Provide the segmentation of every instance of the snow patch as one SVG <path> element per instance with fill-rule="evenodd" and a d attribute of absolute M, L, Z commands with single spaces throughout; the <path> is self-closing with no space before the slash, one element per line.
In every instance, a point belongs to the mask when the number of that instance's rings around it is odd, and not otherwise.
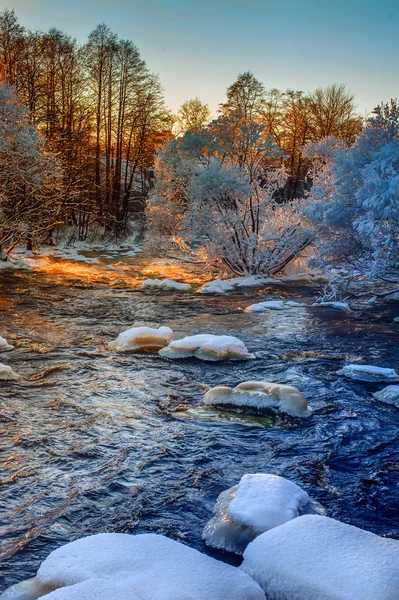
<path fill-rule="evenodd" d="M 18 374 L 14 372 L 12 368 L 9 366 L 2 363 L 0 363 L 0 380 L 17 380 L 20 378 Z"/>
<path fill-rule="evenodd" d="M 213 280 L 204 284 L 198 291 L 198 293 L 205 294 L 211 294 L 226 295 L 230 292 L 234 290 L 234 286 L 229 281 L 223 280 Z"/>
<path fill-rule="evenodd" d="M 399 381 L 399 377 L 395 370 L 390 368 L 386 368 L 369 365 L 350 364 L 345 366 L 340 370 L 336 371 L 338 375 L 342 375 L 354 380 L 375 382 L 384 381 Z"/>
<path fill-rule="evenodd" d="M 399 385 L 390 385 L 379 391 L 373 394 L 374 398 L 382 402 L 393 405 L 399 408 Z"/>
<path fill-rule="evenodd" d="M 249 353 L 244 343 L 236 337 L 223 335 L 201 334 L 189 336 L 182 339 L 170 342 L 168 346 L 159 351 L 160 356 L 175 359 L 194 357 L 207 361 L 238 360 L 246 360 L 255 358 L 255 355 Z"/>
<path fill-rule="evenodd" d="M 173 280 L 169 279 L 160 280 L 158 279 L 147 279 L 141 284 L 141 289 L 156 289 L 182 291 L 188 291 L 192 289 L 192 286 L 189 284 L 177 282 Z"/>
<path fill-rule="evenodd" d="M 341 302 L 337 302 L 333 301 L 334 302 L 327 302 L 313 303 L 312 306 L 323 307 L 328 307 L 343 311 L 347 313 L 348 314 L 352 314 L 352 312 L 348 303 Z"/>
<path fill-rule="evenodd" d="M 119 352 L 128 352 L 140 350 L 158 350 L 168 345 L 173 338 L 173 332 L 169 327 L 163 326 L 157 329 L 144 326 L 130 329 L 123 332 L 118 335 L 117 339 L 109 343 L 108 346 L 109 350 Z"/>
<path fill-rule="evenodd" d="M 245 307 L 245 312 L 261 312 L 271 310 L 283 310 L 284 308 L 284 303 L 285 302 L 277 300 L 279 301 L 266 301 L 264 302 L 251 305 L 246 308 Z"/>

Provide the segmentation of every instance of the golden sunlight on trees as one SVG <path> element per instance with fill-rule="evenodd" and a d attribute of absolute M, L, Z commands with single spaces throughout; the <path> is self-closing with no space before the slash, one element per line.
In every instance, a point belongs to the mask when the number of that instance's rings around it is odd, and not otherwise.
<path fill-rule="evenodd" d="M 174 129 L 177 135 L 183 134 L 187 131 L 196 132 L 209 123 L 210 117 L 210 110 L 208 105 L 204 103 L 197 97 L 183 103 L 178 111 Z"/>

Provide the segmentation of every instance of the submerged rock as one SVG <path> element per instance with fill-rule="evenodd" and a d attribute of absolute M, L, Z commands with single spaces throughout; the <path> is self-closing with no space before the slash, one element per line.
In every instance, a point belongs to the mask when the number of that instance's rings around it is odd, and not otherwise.
<path fill-rule="evenodd" d="M 130 329 L 119 334 L 116 340 L 112 341 L 108 345 L 109 350 L 120 352 L 130 352 L 140 350 L 158 350 L 168 345 L 173 338 L 173 332 L 169 327 L 163 326 L 157 329 L 144 326 Z"/>
<path fill-rule="evenodd" d="M 372 533 L 327 517 L 312 515 L 301 516 L 262 534 L 249 544 L 244 553 L 244 559 L 241 569 L 255 579 L 263 589 L 268 600 L 345 600 L 397 600 L 399 591 L 399 541 L 380 537 Z"/>
<path fill-rule="evenodd" d="M 278 301 L 267 301 L 260 303 L 254 304 L 245 308 L 245 312 L 261 312 L 269 310 L 283 310 L 284 308 L 284 302 L 280 300 L 276 300 Z"/>
<path fill-rule="evenodd" d="M 0 380 L 17 380 L 20 378 L 18 374 L 14 372 L 12 368 L 9 366 L 2 363 L 0 363 Z"/>
<path fill-rule="evenodd" d="M 369 365 L 350 364 L 337 371 L 337 375 L 342 375 L 351 379 L 362 381 L 376 382 L 385 381 L 399 381 L 399 377 L 395 370 L 390 368 L 386 368 Z"/>
<path fill-rule="evenodd" d="M 173 280 L 169 279 L 160 280 L 156 279 L 148 279 L 143 282 L 140 289 L 157 289 L 179 291 L 188 291 L 192 289 L 192 286 L 189 284 L 177 282 Z"/>
<path fill-rule="evenodd" d="M 170 342 L 168 346 L 159 351 L 160 356 L 175 359 L 194 357 L 207 361 L 240 360 L 246 360 L 255 358 L 255 355 L 249 353 L 244 343 L 236 337 L 230 336 L 206 334 L 197 334 L 199 335 L 189 336 L 182 339 Z"/>
<path fill-rule="evenodd" d="M 250 408 L 262 411 L 263 409 L 281 412 L 294 416 L 304 417 L 309 416 L 311 412 L 303 395 L 297 388 L 288 385 L 272 383 L 265 381 L 248 381 L 240 384 L 233 388 L 226 386 L 218 386 L 211 389 L 204 395 L 204 403 L 208 405 L 223 406 L 229 406 L 241 408 Z"/>
<path fill-rule="evenodd" d="M 393 405 L 399 408 L 399 385 L 391 385 L 384 388 L 384 389 L 373 394 L 374 398 L 382 402 Z"/>

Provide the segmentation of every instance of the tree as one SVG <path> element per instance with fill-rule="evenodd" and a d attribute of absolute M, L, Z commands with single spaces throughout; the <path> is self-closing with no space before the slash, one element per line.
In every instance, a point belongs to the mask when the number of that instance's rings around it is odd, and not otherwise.
<path fill-rule="evenodd" d="M 186 131 L 197 132 L 203 127 L 209 123 L 211 113 L 208 105 L 204 103 L 197 97 L 182 104 L 178 111 L 175 127 L 177 134 L 184 134 Z"/>
<path fill-rule="evenodd" d="M 265 95 L 266 93 L 263 84 L 257 80 L 251 72 L 248 71 L 239 75 L 237 79 L 227 90 L 227 101 L 220 105 L 220 111 L 222 115 L 230 115 L 234 114 L 236 118 L 240 120 L 242 124 L 248 123 L 254 120 L 260 120 L 264 110 L 266 100 Z"/>

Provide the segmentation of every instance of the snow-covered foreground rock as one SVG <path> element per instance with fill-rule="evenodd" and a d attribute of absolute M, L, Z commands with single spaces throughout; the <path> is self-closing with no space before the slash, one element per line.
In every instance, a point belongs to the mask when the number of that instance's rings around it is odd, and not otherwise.
<path fill-rule="evenodd" d="M 385 403 L 394 405 L 399 408 L 399 385 L 390 385 L 380 391 L 374 393 L 373 396 L 378 400 Z"/>
<path fill-rule="evenodd" d="M 350 364 L 337 371 L 337 375 L 341 375 L 354 380 L 374 382 L 395 381 L 399 381 L 399 376 L 393 368 L 385 368 L 369 365 Z"/>
<path fill-rule="evenodd" d="M 269 474 L 261 473 L 257 474 L 247 474 L 242 477 L 239 484 L 221 493 L 218 498 L 214 510 L 215 516 L 204 526 L 203 537 L 207 545 L 241 554 L 249 543 L 262 533 L 280 525 L 296 517 L 307 507 L 311 510 L 310 500 L 308 494 L 294 483 L 282 477 Z"/>
<path fill-rule="evenodd" d="M 230 336 L 206 334 L 197 334 L 199 335 L 190 336 L 170 342 L 168 346 L 159 351 L 160 356 L 175 359 L 194 357 L 207 361 L 240 360 L 246 360 L 255 358 L 255 355 L 249 353 L 244 343 L 236 337 Z"/>
<path fill-rule="evenodd" d="M 140 289 L 155 289 L 179 291 L 188 291 L 192 289 L 192 286 L 189 284 L 182 283 L 169 279 L 160 280 L 156 279 L 148 279 L 143 282 Z"/>
<path fill-rule="evenodd" d="M 234 286 L 229 281 L 221 280 L 213 280 L 204 284 L 198 291 L 198 293 L 205 294 L 227 295 L 230 292 L 234 290 Z"/>
<path fill-rule="evenodd" d="M 119 334 L 116 340 L 112 341 L 108 345 L 109 350 L 120 352 L 131 352 L 139 350 L 158 350 L 168 345 L 173 338 L 173 332 L 169 327 L 163 326 L 157 329 L 144 326 L 127 330 Z"/>
<path fill-rule="evenodd" d="M 13 369 L 9 366 L 2 363 L 0 363 L 0 380 L 17 380 L 19 379 L 19 375 L 13 371 Z"/>
<path fill-rule="evenodd" d="M 352 314 L 352 311 L 348 303 L 340 302 L 318 302 L 320 303 L 316 303 L 312 304 L 312 306 L 325 308 L 334 308 L 338 310 L 342 311 L 348 314 Z"/>
<path fill-rule="evenodd" d="M 258 582 L 265 592 L 268 600 L 396 600 L 399 596 L 399 541 L 380 537 L 374 534 L 326 517 L 311 515 L 305 515 L 292 520 L 257 537 L 247 548 L 244 553 L 244 561 L 241 568 Z"/>
<path fill-rule="evenodd" d="M 227 565 L 184 545 L 160 535 L 153 534 L 131 535 L 116 533 L 105 533 L 79 539 L 55 550 L 45 559 L 31 585 L 45 593 L 51 588 L 57 590 L 44 597 L 48 600 L 237 600 L 264 600 L 264 594 L 258 585 L 240 569 Z M 18 589 L 14 586 L 14 596 L 11 589 L 2 596 L 2 600 L 23 600 L 23 596 L 17 596 Z"/>
<path fill-rule="evenodd" d="M 6 339 L 4 337 L 0 336 L 0 352 L 4 351 L 8 351 L 14 349 L 14 346 L 10 345 Z"/>
<path fill-rule="evenodd" d="M 311 412 L 303 395 L 297 388 L 287 385 L 273 383 L 265 381 L 248 381 L 240 384 L 233 388 L 226 386 L 218 386 L 211 389 L 204 395 L 204 403 L 208 405 L 221 406 L 225 405 L 242 408 L 250 408 L 262 411 L 262 409 L 277 411 L 298 417 L 305 417 L 309 416 Z"/>
<path fill-rule="evenodd" d="M 280 300 L 276 300 L 278 301 L 267 301 L 251 305 L 246 308 L 245 307 L 245 312 L 262 312 L 270 310 L 283 310 L 284 308 L 284 302 Z"/>

